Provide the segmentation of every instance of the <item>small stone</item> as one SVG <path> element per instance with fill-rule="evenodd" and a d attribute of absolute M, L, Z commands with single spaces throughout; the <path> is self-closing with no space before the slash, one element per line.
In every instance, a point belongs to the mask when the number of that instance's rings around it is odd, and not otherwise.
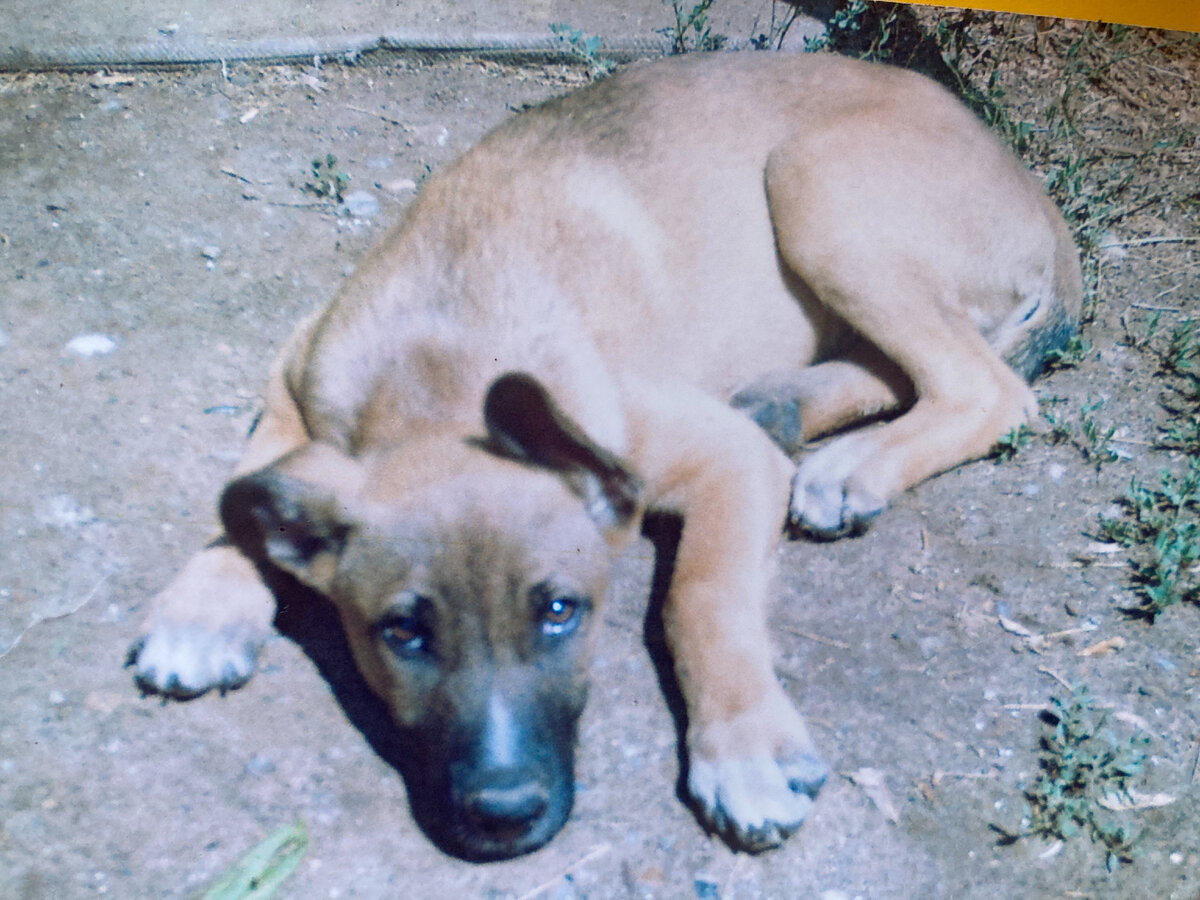
<path fill-rule="evenodd" d="M 276 770 L 275 764 L 268 757 L 261 755 L 256 755 L 246 764 L 245 771 L 249 774 L 258 777 L 262 777 L 273 774 Z"/>
<path fill-rule="evenodd" d="M 202 257 L 210 261 L 215 261 L 221 258 L 222 252 L 221 248 L 215 245 L 207 245 L 201 249 L 201 253 Z"/>
<path fill-rule="evenodd" d="M 415 138 L 422 143 L 434 145 L 440 147 L 445 146 L 449 137 L 449 133 L 446 127 L 439 124 L 434 123 L 423 126 L 419 126 L 412 129 L 412 133 Z"/>
<path fill-rule="evenodd" d="M 41 519 L 47 524 L 62 528 L 73 528 L 95 523 L 99 519 L 92 509 L 82 504 L 70 495 L 60 494 L 52 497 L 46 502 Z"/>
<path fill-rule="evenodd" d="M 369 218 L 379 213 L 380 206 L 378 200 L 371 192 L 364 190 L 355 190 L 345 195 L 343 201 L 346 208 L 351 215 L 360 218 Z"/>
<path fill-rule="evenodd" d="M 944 644 L 943 640 L 939 637 L 932 635 L 918 639 L 917 643 L 917 647 L 922 658 L 927 661 L 931 660 L 937 656 Z"/>
<path fill-rule="evenodd" d="M 417 190 L 417 185 L 416 181 L 410 178 L 401 178 L 382 183 L 381 187 L 389 193 L 396 194 L 400 194 Z"/>
<path fill-rule="evenodd" d="M 111 354 L 117 347 L 116 341 L 110 337 L 100 334 L 86 334 L 75 337 L 67 343 L 66 350 L 71 353 L 86 357 Z"/>

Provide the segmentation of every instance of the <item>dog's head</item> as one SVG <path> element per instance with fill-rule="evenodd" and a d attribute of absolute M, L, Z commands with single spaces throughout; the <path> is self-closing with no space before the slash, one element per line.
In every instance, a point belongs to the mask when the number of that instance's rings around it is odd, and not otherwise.
<path fill-rule="evenodd" d="M 510 373 L 494 382 L 484 404 L 487 437 L 466 441 L 453 433 L 425 433 L 398 446 L 355 459 L 328 445 L 311 443 L 269 467 L 231 483 L 222 497 L 221 512 L 229 537 L 253 559 L 279 567 L 329 597 L 339 612 L 358 667 L 412 747 L 405 772 L 415 817 L 435 842 L 454 855 L 473 860 L 503 859 L 535 850 L 553 837 L 565 822 L 573 802 L 575 734 L 587 691 L 586 671 L 608 581 L 612 551 L 633 534 L 640 516 L 640 482 L 624 463 L 589 439 L 531 376 Z"/>

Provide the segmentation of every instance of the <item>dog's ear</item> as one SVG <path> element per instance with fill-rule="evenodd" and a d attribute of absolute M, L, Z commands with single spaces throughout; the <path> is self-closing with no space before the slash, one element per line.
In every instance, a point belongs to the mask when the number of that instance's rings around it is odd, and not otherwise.
<path fill-rule="evenodd" d="M 584 502 L 591 517 L 606 532 L 628 526 L 639 510 L 642 488 L 641 480 L 614 454 L 596 444 L 581 427 L 560 409 L 540 382 L 528 373 L 511 372 L 501 376 L 491 385 L 484 402 L 484 417 L 492 449 L 499 453 L 557 473 Z"/>
<path fill-rule="evenodd" d="M 337 560 L 355 523 L 345 500 L 357 494 L 365 477 L 361 464 L 327 444 L 311 443 L 291 452 L 268 467 L 235 480 L 227 486 L 220 499 L 220 515 L 229 538 L 248 557 L 257 562 L 269 562 L 321 592 L 327 592 L 335 571 Z"/>

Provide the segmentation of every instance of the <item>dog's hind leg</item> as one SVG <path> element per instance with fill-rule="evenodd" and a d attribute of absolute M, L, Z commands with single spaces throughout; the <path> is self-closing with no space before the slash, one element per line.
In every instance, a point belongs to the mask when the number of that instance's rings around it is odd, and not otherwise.
<path fill-rule="evenodd" d="M 212 689 L 227 690 L 241 685 L 252 676 L 260 647 L 270 633 L 275 607 L 274 599 L 252 563 L 221 534 L 190 559 L 167 587 L 152 599 L 150 611 L 127 657 L 137 683 L 144 691 L 182 698 L 193 697 Z M 259 469 L 307 441 L 305 429 L 284 380 L 283 365 L 286 353 L 275 366 L 267 391 L 266 410 L 254 430 L 236 472 L 241 475 Z"/>
<path fill-rule="evenodd" d="M 717 400 L 684 387 L 660 390 L 641 385 L 629 390 L 633 464 L 646 481 L 649 507 L 681 514 L 683 527 L 663 613 L 664 627 L 687 709 L 687 787 L 702 819 L 733 845 L 753 851 L 776 846 L 803 822 L 826 775 L 803 720 L 775 678 L 765 605 L 784 522 L 792 464 L 751 421 Z"/>
<path fill-rule="evenodd" d="M 804 134 L 773 155 L 767 170 L 768 194 L 781 260 L 809 285 L 820 301 L 900 370 L 912 388 L 912 407 L 894 420 L 841 435 L 800 462 L 793 488 L 790 518 L 798 529 L 821 538 L 859 531 L 899 493 L 931 475 L 987 453 L 1004 434 L 1036 415 L 1036 401 L 1026 382 L 1004 362 L 982 331 L 999 335 L 1035 329 L 1062 306 L 1060 263 L 1065 230 L 1029 176 L 985 133 L 962 111 L 947 112 L 939 134 L 885 106 Z"/>

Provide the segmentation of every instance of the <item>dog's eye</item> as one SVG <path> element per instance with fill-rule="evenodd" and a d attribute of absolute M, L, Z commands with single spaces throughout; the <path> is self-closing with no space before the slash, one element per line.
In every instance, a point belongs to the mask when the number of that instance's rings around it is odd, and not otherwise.
<path fill-rule="evenodd" d="M 379 636 L 394 654 L 410 656 L 430 651 L 431 635 L 428 629 L 414 616 L 400 616 L 387 619 L 378 626 Z"/>
<path fill-rule="evenodd" d="M 540 596 L 540 625 L 542 633 L 548 636 L 559 636 L 567 634 L 575 630 L 582 620 L 588 604 L 586 599 L 554 589 L 548 585 L 540 585 L 536 591 Z"/>

